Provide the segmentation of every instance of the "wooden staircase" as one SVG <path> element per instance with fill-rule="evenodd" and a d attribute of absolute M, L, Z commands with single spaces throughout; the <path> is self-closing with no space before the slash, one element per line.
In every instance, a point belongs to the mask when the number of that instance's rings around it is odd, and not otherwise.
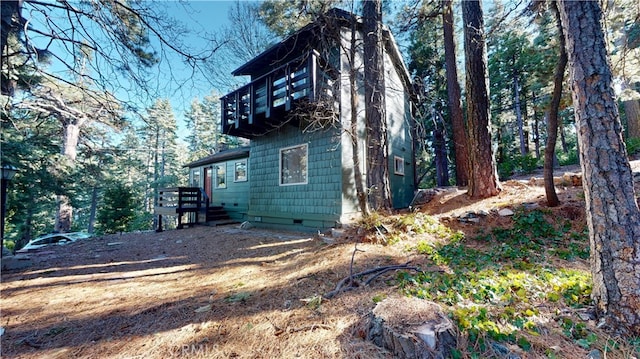
<path fill-rule="evenodd" d="M 194 224 L 203 224 L 213 226 L 236 223 L 237 221 L 233 221 L 222 206 L 213 206 L 209 205 L 210 201 L 204 190 L 196 187 L 176 187 L 172 188 L 163 188 L 159 189 L 158 204 L 154 209 L 154 213 L 158 215 L 158 228 L 155 230 L 159 232 L 163 231 L 162 224 L 162 215 L 177 216 L 177 228 L 182 229 L 185 225 L 190 226 Z"/>
<path fill-rule="evenodd" d="M 230 218 L 224 207 L 220 206 L 209 206 L 200 214 L 205 216 L 202 217 L 204 224 L 214 226 L 220 225 L 227 224 L 237 223 L 238 222 Z"/>

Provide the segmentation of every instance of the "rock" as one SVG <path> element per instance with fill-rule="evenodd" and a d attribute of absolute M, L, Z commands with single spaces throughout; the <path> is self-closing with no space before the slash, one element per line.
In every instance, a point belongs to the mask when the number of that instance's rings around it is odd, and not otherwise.
<path fill-rule="evenodd" d="M 595 350 L 590 351 L 587 356 L 587 359 L 600 359 L 602 358 L 602 354 L 601 353 L 598 349 L 593 349 Z"/>
<path fill-rule="evenodd" d="M 331 233 L 331 237 L 335 238 L 339 238 L 343 237 L 345 233 L 344 229 L 341 229 L 331 228 L 330 233 Z"/>
<path fill-rule="evenodd" d="M 239 227 L 244 230 L 251 229 L 253 226 L 251 222 L 247 221 L 241 223 Z"/>
<path fill-rule="evenodd" d="M 451 357 L 451 351 L 456 345 L 456 339 L 453 325 L 437 304 L 416 298 L 400 297 L 390 297 L 378 303 L 372 312 L 367 331 L 366 338 L 379 346 L 391 351 L 395 357 L 406 358 L 425 358 L 442 359 Z"/>
<path fill-rule="evenodd" d="M 521 357 L 517 354 L 512 352 L 510 349 L 503 345 L 499 343 L 491 341 L 491 345 L 492 349 L 498 354 L 500 358 L 513 359 L 521 359 Z"/>
<path fill-rule="evenodd" d="M 481 215 L 481 214 L 471 211 L 469 211 L 458 217 L 458 221 L 462 222 L 471 223 L 479 223 L 481 219 L 477 216 Z"/>
<path fill-rule="evenodd" d="M 16 270 L 30 267 L 32 264 L 31 258 L 25 255 L 16 255 L 14 256 L 10 256 L 2 257 L 2 270 Z"/>
<path fill-rule="evenodd" d="M 502 208 L 504 209 L 500 209 L 498 212 L 499 215 L 504 217 L 508 216 L 512 216 L 514 215 L 514 211 L 508 208 Z"/>
<path fill-rule="evenodd" d="M 571 184 L 573 186 L 582 186 L 582 175 L 581 173 L 577 173 L 565 172 L 562 177 L 565 183 Z"/>
<path fill-rule="evenodd" d="M 409 206 L 411 208 L 429 203 L 433 200 L 439 199 L 444 196 L 451 193 L 456 193 L 459 191 L 457 187 L 440 187 L 442 188 L 422 189 L 418 189 L 412 201 Z"/>

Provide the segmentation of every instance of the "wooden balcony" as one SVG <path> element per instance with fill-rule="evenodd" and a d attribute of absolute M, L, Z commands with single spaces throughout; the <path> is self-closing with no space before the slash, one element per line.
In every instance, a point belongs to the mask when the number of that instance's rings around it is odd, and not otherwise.
<path fill-rule="evenodd" d="M 250 138 L 264 134 L 281 126 L 286 122 L 297 125 L 287 114 L 303 102 L 310 103 L 316 103 L 321 101 L 333 104 L 337 99 L 337 90 L 336 86 L 338 78 L 337 71 L 332 69 L 324 63 L 316 51 L 312 51 L 270 72 L 233 92 L 221 98 L 222 118 L 222 129 L 223 133 L 235 136 Z"/>

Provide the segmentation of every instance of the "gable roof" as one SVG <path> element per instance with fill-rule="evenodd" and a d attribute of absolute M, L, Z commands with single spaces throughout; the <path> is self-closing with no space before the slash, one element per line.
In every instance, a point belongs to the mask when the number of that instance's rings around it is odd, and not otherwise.
<path fill-rule="evenodd" d="M 232 72 L 233 76 L 252 75 L 261 71 L 266 68 L 271 68 L 276 67 L 289 59 L 291 54 L 298 55 L 303 52 L 320 32 L 314 30 L 318 30 L 322 25 L 320 21 L 316 21 L 306 25 L 279 43 L 274 45 Z M 394 38 L 387 26 L 383 26 L 383 34 L 385 51 L 391 58 L 395 68 L 400 75 L 407 91 L 413 92 L 413 88 L 408 70 L 405 64 L 400 51 Z M 350 25 L 352 20 L 356 19 L 358 28 L 362 26 L 362 18 L 347 11 L 337 8 L 333 8 L 324 13 L 323 18 L 336 21 L 342 26 L 346 26 Z"/>
<path fill-rule="evenodd" d="M 314 21 L 304 26 L 277 44 L 272 46 L 251 60 L 241 66 L 232 72 L 233 76 L 251 75 L 267 67 L 276 67 L 279 65 L 278 60 L 290 57 L 289 54 L 294 54 L 298 55 L 305 49 L 318 33 L 313 31 L 318 29 L 321 25 L 319 21 Z M 354 15 L 346 11 L 337 8 L 333 8 L 324 13 L 323 18 L 335 20 L 344 24 L 349 24 Z"/>
<path fill-rule="evenodd" d="M 194 161 L 183 166 L 185 168 L 192 168 L 214 163 L 216 163 L 233 159 L 244 158 L 249 157 L 250 147 L 240 147 L 238 148 L 221 151 L 198 160 Z"/>

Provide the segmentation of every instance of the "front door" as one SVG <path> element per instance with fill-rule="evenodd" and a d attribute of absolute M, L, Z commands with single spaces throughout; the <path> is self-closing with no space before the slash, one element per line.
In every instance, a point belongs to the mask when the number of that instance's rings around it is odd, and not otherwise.
<path fill-rule="evenodd" d="M 204 189 L 211 203 L 212 199 L 212 169 L 208 167 L 204 167 Z"/>

